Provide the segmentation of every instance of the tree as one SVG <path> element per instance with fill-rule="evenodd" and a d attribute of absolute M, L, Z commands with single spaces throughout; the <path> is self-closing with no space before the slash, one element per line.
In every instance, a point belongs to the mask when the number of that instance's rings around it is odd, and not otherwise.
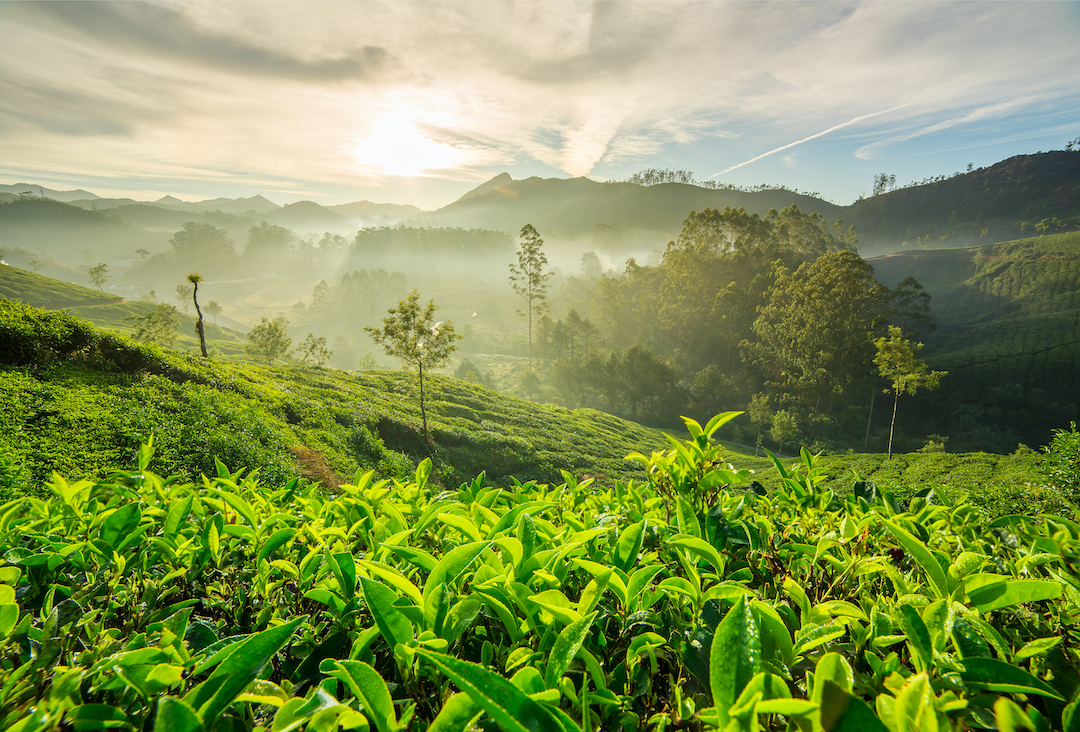
<path fill-rule="evenodd" d="M 188 300 L 193 294 L 193 287 L 185 284 L 181 284 L 176 286 L 176 297 L 186 315 L 188 311 Z"/>
<path fill-rule="evenodd" d="M 798 426 L 794 416 L 786 410 L 778 410 L 772 417 L 770 433 L 773 439 L 778 443 L 777 456 L 782 458 L 782 448 L 784 443 L 797 437 L 799 433 Z"/>
<path fill-rule="evenodd" d="M 197 273 L 189 273 L 186 279 L 192 285 L 191 289 L 192 299 L 197 313 L 196 330 L 199 340 L 201 353 L 202 357 L 207 358 L 208 354 L 206 345 L 205 332 L 203 318 L 197 299 L 197 294 L 198 284 L 203 278 Z"/>
<path fill-rule="evenodd" d="M 589 280 L 599 279 L 603 274 L 603 268 L 598 256 L 592 251 L 583 253 L 581 260 L 581 274 L 582 278 Z"/>
<path fill-rule="evenodd" d="M 253 358 L 265 360 L 268 365 L 272 365 L 274 359 L 281 358 L 287 354 L 292 342 L 287 333 L 289 322 L 283 317 L 277 317 L 272 321 L 264 317 L 247 334 L 246 352 Z"/>
<path fill-rule="evenodd" d="M 526 309 L 517 311 L 519 315 L 526 317 L 528 324 L 529 358 L 529 369 L 532 369 L 532 326 L 534 313 L 538 316 L 546 312 L 546 282 L 552 273 L 543 271 L 548 262 L 542 250 L 543 241 L 534 227 L 529 223 L 523 227 L 520 235 L 522 239 L 518 253 L 518 262 L 509 264 L 510 274 L 509 281 L 515 293 L 526 301 Z"/>
<path fill-rule="evenodd" d="M 948 373 L 943 371 L 927 371 L 927 364 L 916 357 L 924 344 L 912 342 L 904 338 L 902 329 L 890 325 L 888 337 L 883 337 L 873 341 L 877 351 L 874 362 L 878 367 L 880 375 L 890 381 L 894 397 L 894 407 L 890 424 L 890 432 L 887 456 L 891 459 L 895 420 L 899 395 L 907 393 L 914 395 L 919 388 L 934 389 L 938 387 L 940 379 Z"/>
<path fill-rule="evenodd" d="M 300 343 L 293 353 L 293 357 L 297 359 L 303 364 L 311 363 L 315 368 L 322 368 L 333 354 L 333 352 L 327 348 L 327 341 L 325 337 L 317 337 L 313 334 L 309 332 L 305 340 Z"/>
<path fill-rule="evenodd" d="M 873 196 L 881 195 L 896 187 L 896 174 L 881 173 L 874 176 L 873 192 Z"/>
<path fill-rule="evenodd" d="M 758 341 L 745 344 L 747 360 L 757 367 L 781 404 L 789 397 L 806 414 L 829 415 L 837 398 L 846 396 L 856 382 L 865 380 L 872 372 L 870 365 L 873 349 L 868 336 L 878 325 L 885 312 L 884 305 L 888 290 L 874 279 L 872 267 L 852 251 L 842 251 L 824 255 L 812 263 L 804 263 L 794 274 L 781 267 L 767 304 L 762 308 L 752 327 Z"/>
<path fill-rule="evenodd" d="M 216 316 L 223 312 L 223 308 L 215 301 L 212 300 L 207 303 L 206 308 L 207 313 L 211 314 L 215 321 L 215 325 L 217 325 Z"/>
<path fill-rule="evenodd" d="M 758 429 L 755 448 L 755 456 L 759 453 L 762 443 L 761 435 L 764 428 L 771 427 L 773 416 L 769 406 L 768 396 L 764 394 L 761 393 L 752 395 L 751 401 L 747 408 L 748 415 L 752 423 L 756 425 Z"/>
<path fill-rule="evenodd" d="M 910 276 L 899 283 L 889 294 L 887 305 L 889 312 L 889 318 L 893 325 L 897 325 L 908 335 L 914 337 L 920 328 L 934 329 L 935 325 L 930 316 L 931 309 L 930 304 L 931 296 L 914 277 Z"/>
<path fill-rule="evenodd" d="M 178 312 L 175 306 L 167 304 L 160 304 L 142 315 L 132 315 L 125 318 L 126 322 L 132 323 L 135 328 L 134 339 L 141 342 L 154 343 L 166 347 L 173 347 L 175 343 L 180 322 Z"/>
<path fill-rule="evenodd" d="M 91 282 L 100 290 L 102 290 L 102 286 L 108 279 L 108 266 L 104 263 L 99 263 L 89 269 L 88 274 Z"/>
<path fill-rule="evenodd" d="M 233 242 L 225 230 L 219 229 L 208 223 L 189 222 L 184 224 L 182 229 L 176 232 L 170 240 L 175 253 L 185 260 L 190 261 L 217 261 L 235 256 Z"/>
<path fill-rule="evenodd" d="M 151 252 L 145 249 L 140 248 L 135 250 L 135 254 L 140 257 L 140 261 L 144 261 L 150 256 Z"/>
<path fill-rule="evenodd" d="M 376 343 L 383 346 L 387 354 L 397 358 L 410 367 L 415 365 L 418 370 L 421 412 L 424 436 L 429 446 L 434 446 L 429 433 L 425 406 L 424 369 L 442 366 L 458 348 L 452 344 L 461 338 L 449 321 L 435 322 L 435 313 L 438 308 L 432 299 L 422 310 L 419 302 L 420 294 L 415 288 L 406 299 L 400 301 L 396 308 L 390 308 L 381 328 L 364 327 Z"/>

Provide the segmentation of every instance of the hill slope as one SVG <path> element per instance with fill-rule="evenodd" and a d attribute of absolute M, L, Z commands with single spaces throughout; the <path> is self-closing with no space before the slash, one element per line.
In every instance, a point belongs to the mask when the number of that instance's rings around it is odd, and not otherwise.
<path fill-rule="evenodd" d="M 139 442 L 154 433 L 160 471 L 195 478 L 201 472 L 213 475 L 215 455 L 232 468 L 259 466 L 267 480 L 283 480 L 296 473 L 329 483 L 373 467 L 383 476 L 406 477 L 418 461 L 431 453 L 423 441 L 413 375 L 397 372 L 341 372 L 327 370 L 246 366 L 205 360 L 138 344 L 104 333 L 69 313 L 43 311 L 9 300 L 0 300 L 0 458 L 23 467 L 38 481 L 56 470 L 69 478 L 104 478 L 103 470 L 129 464 Z M 454 487 L 486 470 L 489 478 L 505 486 L 512 478 L 561 482 L 560 469 L 618 479 L 644 476 L 636 465 L 623 459 L 630 451 L 650 452 L 667 444 L 661 433 L 599 412 L 540 406 L 455 379 L 433 376 L 427 384 L 429 421 L 436 446 L 432 456 L 442 484 Z"/>
<path fill-rule="evenodd" d="M 998 422 L 1008 429 L 1023 431 L 1034 444 L 1049 441 L 1049 425 L 1063 425 L 1076 418 L 1080 381 L 1080 231 L 963 249 L 906 252 L 871 260 L 880 281 L 891 286 L 908 275 L 917 278 L 932 296 L 931 309 L 938 328 L 925 336 L 926 348 L 923 355 L 933 368 L 950 371 L 939 395 L 949 395 L 953 407 L 967 403 L 967 412 L 952 415 L 958 420 Z M 994 413 L 971 412 L 972 407 L 998 410 Z"/>

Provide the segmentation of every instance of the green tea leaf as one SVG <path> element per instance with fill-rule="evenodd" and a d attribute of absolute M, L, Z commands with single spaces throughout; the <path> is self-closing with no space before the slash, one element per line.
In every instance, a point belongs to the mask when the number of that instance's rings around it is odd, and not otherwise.
<path fill-rule="evenodd" d="M 296 629 L 307 620 L 307 616 L 301 616 L 285 624 L 258 633 L 235 645 L 231 653 L 217 666 L 209 677 L 183 697 L 183 701 L 197 711 L 204 724 L 213 725 L 217 718 L 234 700 L 251 681 L 255 679 L 270 660 L 289 640 Z"/>
<path fill-rule="evenodd" d="M 722 575 L 725 564 L 718 551 L 712 545 L 700 538 L 692 536 L 682 535 L 678 535 L 669 539 L 669 543 L 675 546 L 685 549 L 709 562 L 713 567 L 718 575 Z"/>
<path fill-rule="evenodd" d="M 155 721 L 154 732 L 204 732 L 205 728 L 201 719 L 191 705 L 181 699 L 166 696 L 159 698 L 157 715 Z"/>
<path fill-rule="evenodd" d="M 710 686 L 714 703 L 721 720 L 721 727 L 726 726 L 729 717 L 728 710 L 734 703 L 746 685 L 760 671 L 761 653 L 760 636 L 751 611 L 745 598 L 740 598 L 716 628 L 710 653 L 709 666 Z"/>
<path fill-rule="evenodd" d="M 924 621 L 916 609 L 909 605 L 901 605 L 897 607 L 898 615 L 898 621 L 921 664 L 922 670 L 927 671 L 933 668 L 933 647 L 930 633 Z"/>
<path fill-rule="evenodd" d="M 297 534 L 297 529 L 293 528 L 282 528 L 275 532 L 264 541 L 258 552 L 256 560 L 256 565 L 269 558 L 275 551 L 293 538 Z"/>
<path fill-rule="evenodd" d="M 616 566 L 627 574 L 636 562 L 642 545 L 646 521 L 641 521 L 627 526 L 620 534 L 615 548 L 613 560 Z"/>
<path fill-rule="evenodd" d="M 949 596 L 949 588 L 947 574 L 924 543 L 894 522 L 882 519 L 884 524 L 902 546 L 915 560 L 928 576 L 935 590 L 935 595 L 941 599 Z"/>
<path fill-rule="evenodd" d="M 103 522 L 99 530 L 99 538 L 115 550 L 138 526 L 141 520 L 141 512 L 137 503 L 132 502 L 123 505 L 111 513 Z"/>
<path fill-rule="evenodd" d="M 888 728 L 883 724 L 872 708 L 861 699 L 849 693 L 832 681 L 824 680 L 821 698 L 821 725 L 825 732 L 889 732 Z"/>
<path fill-rule="evenodd" d="M 968 688 L 999 692 L 1035 694 L 1050 697 L 1061 701 L 1065 701 L 1052 687 L 1026 671 L 1010 664 L 996 659 L 980 657 L 976 658 L 966 658 L 962 661 L 966 669 L 959 674 Z"/>
<path fill-rule="evenodd" d="M 427 732 L 466 732 L 470 727 L 471 721 L 484 710 L 464 692 L 459 692 L 452 695 L 445 703 L 427 730 Z"/>
<path fill-rule="evenodd" d="M 969 591 L 970 602 L 981 612 L 987 612 L 1012 605 L 1059 598 L 1063 591 L 1062 585 L 1054 581 L 1011 579 L 1004 582 L 989 584 Z"/>
<path fill-rule="evenodd" d="M 593 612 L 566 626 L 556 639 L 549 656 L 544 680 L 547 688 L 555 688 L 558 682 L 566 672 L 588 635 L 597 613 Z"/>
<path fill-rule="evenodd" d="M 385 682 L 375 669 L 362 661 L 326 659 L 320 666 L 320 671 L 333 677 L 346 684 L 360 705 L 368 714 L 380 732 L 390 732 L 398 726 L 391 695 Z"/>
<path fill-rule="evenodd" d="M 481 553 L 491 544 L 487 541 L 464 544 L 459 546 L 446 553 L 429 575 L 424 587 L 423 596 L 425 600 L 432 590 L 440 584 L 445 583 L 450 587 L 456 580 Z"/>
<path fill-rule="evenodd" d="M 506 732 L 544 732 L 561 726 L 544 707 L 532 699 L 503 677 L 477 664 L 458 659 L 452 656 L 421 649 L 417 653 L 434 665 L 489 715 Z"/>
<path fill-rule="evenodd" d="M 414 639 L 412 624 L 408 619 L 393 603 L 399 598 L 391 589 L 380 583 L 361 576 L 360 581 L 365 599 L 376 623 L 391 651 L 400 643 L 407 643 Z"/>
<path fill-rule="evenodd" d="M 194 495 L 189 495 L 184 498 L 173 502 L 168 511 L 162 533 L 166 536 L 175 536 L 179 531 L 181 524 L 185 522 L 191 510 L 194 499 Z"/>

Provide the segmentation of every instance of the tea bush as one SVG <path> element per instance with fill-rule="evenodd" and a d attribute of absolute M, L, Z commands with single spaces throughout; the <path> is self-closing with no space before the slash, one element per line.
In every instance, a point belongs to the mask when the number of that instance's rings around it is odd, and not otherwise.
<path fill-rule="evenodd" d="M 0 506 L 0 725 L 14 732 L 69 729 L 182 730 L 507 730 L 858 730 L 1077 729 L 1080 627 L 1080 526 L 1065 518 L 1008 516 L 986 524 L 968 502 L 940 505 L 931 489 L 904 501 L 863 481 L 846 497 L 824 486 L 824 472 L 807 452 L 794 466 L 775 462 L 781 483 L 768 491 L 730 464 L 711 437 L 728 413 L 703 426 L 687 419 L 691 436 L 649 456 L 634 454 L 648 482 L 604 485 L 564 473 L 564 483 L 489 485 L 483 474 L 455 490 L 438 490 L 425 459 L 408 481 L 375 480 L 372 472 L 358 474 L 335 495 L 302 480 L 265 484 L 258 473 L 225 469 L 195 484 L 150 473 L 153 445 L 140 448 L 136 468 L 100 482 L 51 480 L 47 498 L 24 497 Z"/>

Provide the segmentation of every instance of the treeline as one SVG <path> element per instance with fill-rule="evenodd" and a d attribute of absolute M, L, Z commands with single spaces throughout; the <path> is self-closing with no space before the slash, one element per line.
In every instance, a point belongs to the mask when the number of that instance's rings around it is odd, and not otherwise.
<path fill-rule="evenodd" d="M 539 332 L 539 352 L 545 359 L 540 387 L 566 406 L 590 406 L 653 423 L 667 423 L 688 412 L 699 415 L 746 407 L 755 399 L 767 430 L 774 414 L 789 422 L 779 432 L 830 448 L 862 438 L 873 395 L 884 387 L 873 363 L 873 340 L 895 323 L 913 338 L 929 329 L 929 295 L 911 278 L 892 290 L 875 281 L 872 267 L 856 253 L 855 230 L 792 207 L 762 216 L 732 209 L 691 212 L 677 240 L 670 242 L 657 265 L 644 265 L 630 259 L 621 275 L 568 280 L 559 293 L 576 307 L 554 323 L 549 341 Z M 553 338 L 558 331 L 577 334 L 577 341 Z M 590 347 L 586 348 L 581 323 L 588 323 Z M 521 391 L 531 391 L 523 380 Z"/>

